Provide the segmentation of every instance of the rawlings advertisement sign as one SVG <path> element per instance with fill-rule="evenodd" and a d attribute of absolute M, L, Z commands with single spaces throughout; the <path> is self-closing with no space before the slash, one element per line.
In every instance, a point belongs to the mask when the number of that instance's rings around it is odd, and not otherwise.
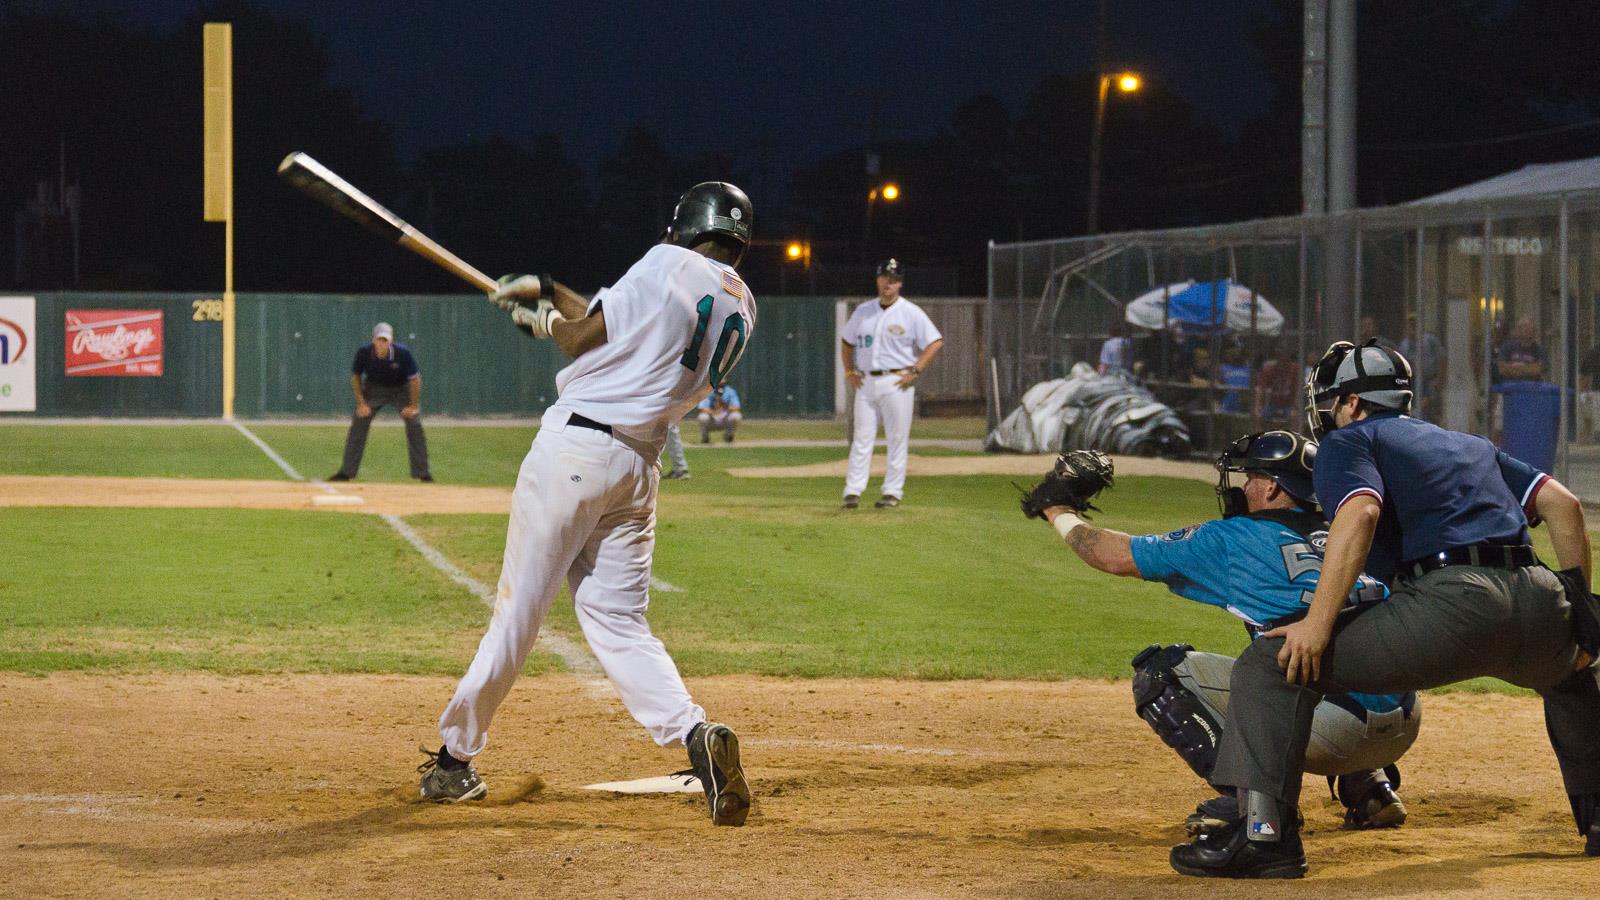
<path fill-rule="evenodd" d="M 159 310 L 119 310 L 68 310 L 65 314 L 65 374 L 69 376 L 131 376 L 154 377 L 163 375 L 163 312 Z"/>

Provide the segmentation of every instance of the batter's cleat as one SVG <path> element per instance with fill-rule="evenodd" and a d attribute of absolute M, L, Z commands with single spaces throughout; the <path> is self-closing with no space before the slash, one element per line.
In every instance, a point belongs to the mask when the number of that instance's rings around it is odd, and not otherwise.
<path fill-rule="evenodd" d="M 1175 847 L 1171 851 L 1169 859 L 1173 869 L 1180 874 L 1199 877 L 1216 877 L 1246 879 L 1284 879 L 1305 877 L 1308 867 L 1297 830 L 1285 833 L 1275 842 L 1253 841 L 1248 839 L 1243 818 L 1230 823 L 1222 830 L 1201 835 L 1193 842 Z"/>
<path fill-rule="evenodd" d="M 673 469 L 667 473 L 666 478 L 670 480 L 685 480 L 691 477 L 690 472 L 686 469 Z"/>
<path fill-rule="evenodd" d="M 330 482 L 344 482 L 352 480 L 352 476 L 339 472 L 337 472 L 325 479 Z"/>
<path fill-rule="evenodd" d="M 701 723 L 692 730 L 686 741 L 692 774 L 699 780 L 706 795 L 712 823 L 719 826 L 741 826 L 745 823 L 750 805 L 750 791 L 741 767 L 738 739 L 730 727 L 715 723 Z"/>
<path fill-rule="evenodd" d="M 842 504 L 842 508 L 852 510 L 858 508 L 860 503 L 860 496 L 855 494 L 844 495 Z"/>
<path fill-rule="evenodd" d="M 1407 810 L 1401 799 L 1386 782 L 1379 782 L 1362 800 L 1346 809 L 1344 828 L 1361 830 L 1398 827 L 1407 820 Z"/>
<path fill-rule="evenodd" d="M 470 764 L 450 758 L 443 747 L 437 752 L 419 748 L 428 757 L 416 770 L 422 774 L 420 785 L 420 796 L 422 800 L 443 803 L 454 803 L 483 799 L 487 794 L 487 786 Z"/>
<path fill-rule="evenodd" d="M 884 495 L 874 504 L 875 508 L 883 509 L 890 508 L 895 508 L 899 506 L 901 502 L 899 497 L 891 495 Z"/>
<path fill-rule="evenodd" d="M 1241 814 L 1236 796 L 1224 794 L 1200 803 L 1192 814 L 1187 817 L 1184 824 L 1186 832 L 1191 837 L 1222 830 L 1238 820 Z"/>

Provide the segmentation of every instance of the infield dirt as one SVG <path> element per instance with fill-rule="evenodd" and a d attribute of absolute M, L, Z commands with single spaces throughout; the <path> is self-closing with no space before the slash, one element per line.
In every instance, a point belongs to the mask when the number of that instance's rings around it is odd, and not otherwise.
<path fill-rule="evenodd" d="M 1322 785 L 1308 779 L 1304 797 L 1311 879 L 1308 883 L 1233 883 L 1179 879 L 1166 866 L 1167 847 L 1181 840 L 1180 820 L 1206 790 L 1135 717 L 1125 682 L 925 682 L 721 677 L 690 680 L 699 701 L 739 731 L 757 802 L 745 829 L 713 829 L 698 795 L 625 796 L 582 790 L 584 784 L 664 774 L 684 766 L 681 750 L 655 748 L 602 683 L 564 673 L 524 679 L 502 709 L 480 767 L 492 790 L 487 804 L 449 807 L 415 803 L 417 744 L 437 745 L 433 721 L 454 686 L 450 679 L 383 676 L 56 675 L 0 675 L 0 720 L 10 741 L 0 767 L 0 893 L 13 895 L 578 896 L 632 897 L 1213 896 L 1579 896 L 1600 863 L 1582 856 L 1534 698 L 1462 694 L 1427 696 L 1423 736 L 1402 764 L 1411 822 L 1392 832 L 1344 832 Z"/>

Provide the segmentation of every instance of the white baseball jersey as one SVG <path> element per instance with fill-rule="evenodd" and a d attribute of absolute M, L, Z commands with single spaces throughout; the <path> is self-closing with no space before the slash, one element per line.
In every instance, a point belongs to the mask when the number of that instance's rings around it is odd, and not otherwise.
<path fill-rule="evenodd" d="M 614 431 L 640 441 L 661 444 L 668 428 L 708 394 L 711 386 L 723 384 L 740 359 L 756 325 L 756 307 L 752 293 L 733 269 L 691 250 L 665 243 L 653 246 L 615 285 L 597 291 L 588 310 L 602 309 L 608 338 L 604 344 L 579 356 L 556 376 L 559 399 L 555 405 L 612 427 Z"/>
<path fill-rule="evenodd" d="M 913 366 L 922 350 L 943 337 L 925 312 L 917 305 L 901 297 L 885 309 L 877 299 L 862 304 L 855 309 L 841 333 L 841 339 L 855 348 L 855 365 L 862 371 L 899 369 Z"/>

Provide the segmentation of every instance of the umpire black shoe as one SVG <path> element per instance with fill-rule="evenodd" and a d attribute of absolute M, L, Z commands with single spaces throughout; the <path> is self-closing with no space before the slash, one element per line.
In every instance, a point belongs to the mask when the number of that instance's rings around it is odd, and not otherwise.
<path fill-rule="evenodd" d="M 344 482 L 352 480 L 352 476 L 339 472 L 337 472 L 325 479 L 330 482 Z"/>
<path fill-rule="evenodd" d="M 1248 839 L 1243 818 L 1218 831 L 1200 835 L 1195 841 L 1172 848 L 1169 859 L 1172 868 L 1180 874 L 1199 877 L 1216 877 L 1246 879 L 1286 879 L 1304 877 L 1308 869 L 1298 831 L 1288 831 L 1275 842 L 1253 841 Z"/>
<path fill-rule="evenodd" d="M 1586 855 L 1592 857 L 1600 857 L 1600 823 L 1596 823 L 1590 827 L 1587 836 L 1585 851 Z"/>
<path fill-rule="evenodd" d="M 741 826 L 745 823 L 750 805 L 750 791 L 741 767 L 738 739 L 730 727 L 715 723 L 701 723 L 693 729 L 685 742 L 692 768 L 683 774 L 693 774 L 700 782 L 707 798 L 712 824 L 720 826 Z"/>

